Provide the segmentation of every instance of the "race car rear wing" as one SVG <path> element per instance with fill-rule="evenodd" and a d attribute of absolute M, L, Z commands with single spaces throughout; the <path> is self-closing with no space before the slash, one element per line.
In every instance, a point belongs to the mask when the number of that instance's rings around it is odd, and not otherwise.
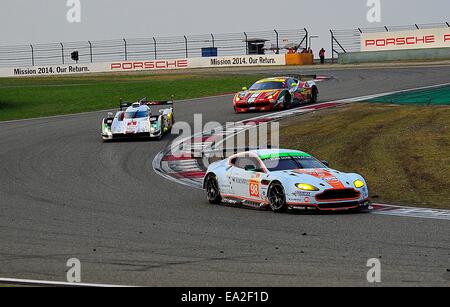
<path fill-rule="evenodd" d="M 174 104 L 173 101 L 149 101 L 146 96 L 144 98 L 137 102 L 124 102 L 121 98 L 119 106 L 120 110 L 121 111 L 135 104 L 143 105 L 152 106 L 171 105 L 173 107 Z"/>
<path fill-rule="evenodd" d="M 312 74 L 310 75 L 293 75 L 289 76 L 291 77 L 298 80 L 302 81 L 306 81 L 315 80 L 317 77 L 317 75 Z"/>

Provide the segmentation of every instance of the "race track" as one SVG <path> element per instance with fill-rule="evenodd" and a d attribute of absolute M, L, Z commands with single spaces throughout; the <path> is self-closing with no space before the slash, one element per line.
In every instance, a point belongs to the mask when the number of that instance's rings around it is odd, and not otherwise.
<path fill-rule="evenodd" d="M 157 286 L 309 286 L 366 285 L 367 262 L 368 258 L 380 258 L 382 265 L 382 286 L 399 285 L 450 286 L 450 222 L 443 220 L 424 219 L 365 214 L 313 215 L 284 214 L 208 205 L 202 191 L 175 184 L 154 173 L 151 161 L 168 144 L 169 138 L 159 142 L 125 142 L 104 144 L 99 140 L 100 122 L 104 112 L 0 123 L 0 277 L 65 281 L 66 261 L 74 257 L 82 261 L 82 282 L 94 283 Z M 319 72 L 335 78 L 320 84 L 321 102 L 450 82 L 450 67 L 397 68 L 328 70 Z M 235 115 L 231 107 L 231 95 L 179 102 L 175 108 L 176 120 L 193 123 L 193 113 L 203 113 L 203 120 L 225 122 L 254 117 L 255 114 Z"/>

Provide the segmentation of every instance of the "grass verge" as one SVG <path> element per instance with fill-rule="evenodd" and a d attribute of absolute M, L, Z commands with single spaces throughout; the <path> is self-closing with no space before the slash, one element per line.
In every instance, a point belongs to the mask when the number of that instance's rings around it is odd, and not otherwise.
<path fill-rule="evenodd" d="M 158 75 L 148 75 L 136 74 L 133 75 L 68 76 L 32 78 L 0 78 L 0 120 L 20 119 L 65 114 L 116 108 L 120 98 L 130 101 L 135 101 L 145 96 L 151 99 L 158 100 L 183 99 L 196 98 L 238 91 L 243 86 L 248 86 L 262 76 L 242 75 L 234 76 L 225 74 L 221 75 L 168 74 Z"/>
<path fill-rule="evenodd" d="M 371 104 L 361 103 L 308 114 L 282 122 L 280 134 L 280 143 L 281 147 L 303 150 L 321 159 L 330 161 L 331 167 L 343 171 L 360 173 L 367 179 L 371 196 L 374 202 L 437 208 L 450 209 L 450 106 L 426 106 Z"/>
<path fill-rule="evenodd" d="M 450 105 L 450 86 L 443 86 L 439 87 L 426 89 L 407 92 L 402 92 L 368 100 L 368 102 L 386 103 L 405 104 L 437 105 Z"/>

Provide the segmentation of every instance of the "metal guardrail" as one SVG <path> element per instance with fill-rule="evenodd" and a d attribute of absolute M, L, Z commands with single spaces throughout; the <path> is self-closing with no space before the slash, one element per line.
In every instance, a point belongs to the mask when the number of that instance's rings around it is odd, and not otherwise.
<path fill-rule="evenodd" d="M 225 34 L 186 35 L 175 37 L 153 37 L 137 39 L 120 39 L 96 41 L 72 42 L 64 42 L 48 44 L 39 44 L 12 46 L 0 46 L 0 67 L 25 66 L 39 66 L 75 63 L 71 58 L 71 54 L 74 50 L 79 52 L 79 63 L 88 63 L 118 61 L 148 60 L 202 57 L 202 48 L 217 48 L 218 56 L 237 55 L 249 54 L 247 41 L 255 39 L 265 40 L 265 52 L 280 53 L 285 45 L 294 44 L 301 48 L 308 48 L 308 32 L 305 28 L 295 30 L 274 30 L 254 32 L 231 33 Z"/>
<path fill-rule="evenodd" d="M 422 29 L 441 28 L 450 27 L 450 22 L 442 22 L 444 23 L 422 24 L 418 24 L 402 26 L 386 26 L 367 28 L 363 28 L 343 30 L 330 30 L 331 36 L 332 60 L 332 64 L 340 53 L 355 52 L 361 51 L 361 33 L 377 33 L 381 32 L 402 31 Z"/>

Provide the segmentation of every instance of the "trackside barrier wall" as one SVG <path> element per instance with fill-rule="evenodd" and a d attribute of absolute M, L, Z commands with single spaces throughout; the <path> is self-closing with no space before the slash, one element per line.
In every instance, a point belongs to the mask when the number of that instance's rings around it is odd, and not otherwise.
<path fill-rule="evenodd" d="M 338 62 L 340 64 L 347 64 L 370 63 L 382 62 L 397 61 L 419 61 L 428 60 L 432 61 L 441 60 L 450 60 L 450 48 L 435 48 L 431 49 L 418 49 L 406 50 L 384 51 L 362 52 L 355 52 L 343 53 L 339 55 Z"/>

